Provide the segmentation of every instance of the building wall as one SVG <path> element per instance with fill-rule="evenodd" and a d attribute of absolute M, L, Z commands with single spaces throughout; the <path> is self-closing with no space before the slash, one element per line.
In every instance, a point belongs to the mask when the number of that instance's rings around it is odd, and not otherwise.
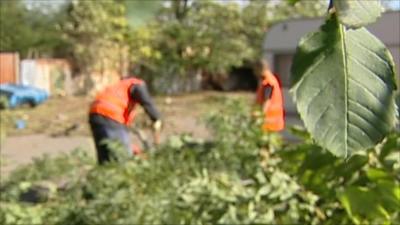
<path fill-rule="evenodd" d="M 290 86 L 290 67 L 292 63 L 293 56 L 294 55 L 289 53 L 287 54 L 279 54 L 275 55 L 274 65 L 274 69 L 279 76 L 283 86 L 287 87 Z"/>

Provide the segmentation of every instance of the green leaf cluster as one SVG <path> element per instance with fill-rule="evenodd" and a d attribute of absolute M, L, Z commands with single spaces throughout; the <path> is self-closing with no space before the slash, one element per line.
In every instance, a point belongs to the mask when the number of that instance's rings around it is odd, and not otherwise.
<path fill-rule="evenodd" d="M 34 164 L 20 169 L 1 185 L 2 193 L 1 197 L 0 220 L 1 224 L 18 224 L 45 221 L 49 224 L 103 224 L 107 223 L 128 224 L 192 224 L 207 223 L 246 224 L 254 223 L 263 224 L 345 224 L 354 223 L 358 224 L 395 223 L 399 218 L 398 204 L 399 198 L 398 192 L 400 165 L 398 160 L 400 143 L 399 134 L 391 134 L 382 144 L 364 154 L 355 155 L 347 160 L 336 158 L 313 143 L 311 139 L 305 139 L 297 145 L 284 145 L 279 134 L 262 133 L 259 128 L 261 121 L 249 117 L 250 110 L 245 101 L 234 100 L 227 103 L 218 111 L 207 116 L 207 122 L 213 132 L 213 140 L 207 141 L 188 135 L 183 135 L 172 137 L 153 152 L 149 152 L 144 156 L 131 159 L 122 158 L 117 162 L 112 162 L 103 166 L 95 166 L 92 158 L 80 151 L 54 159 L 48 158 L 35 160 Z M 40 201 L 28 202 L 21 197 L 36 191 L 41 195 Z M 296 133 L 307 138 L 307 133 L 297 128 Z"/>
<path fill-rule="evenodd" d="M 241 66 L 245 61 L 254 57 L 254 50 L 248 46 L 247 37 L 243 32 L 245 29 L 245 25 L 242 20 L 242 12 L 238 5 L 234 4 L 223 5 L 208 1 L 201 1 L 187 9 L 185 17 L 180 20 L 173 18 L 173 9 L 165 9 L 157 21 L 148 24 L 148 26 L 137 29 L 133 34 L 130 41 L 133 63 L 143 66 L 145 70 L 138 72 L 143 73 L 147 71 L 155 77 L 170 76 L 168 77 L 181 76 L 181 77 L 190 76 L 195 71 L 201 71 L 217 76 L 225 76 L 231 68 L 237 66 Z"/>
<path fill-rule="evenodd" d="M 66 41 L 71 44 L 72 48 L 70 57 L 73 61 L 75 67 L 79 69 L 83 74 L 94 72 L 101 73 L 105 71 L 112 71 L 120 68 L 121 57 L 125 54 L 126 45 L 125 43 L 128 32 L 128 22 L 125 16 L 125 5 L 116 1 L 102 1 L 98 2 L 92 1 L 73 1 L 68 5 L 67 12 L 67 17 L 66 21 L 60 24 L 60 28 Z"/>
<path fill-rule="evenodd" d="M 21 58 L 30 57 L 42 57 L 53 56 L 58 57 L 65 54 L 67 52 L 63 49 L 68 45 L 62 38 L 62 33 L 57 28 L 57 24 L 64 20 L 65 16 L 62 8 L 60 9 L 49 10 L 48 12 L 44 12 L 36 8 L 28 9 L 22 0 L 16 0 L 14 1 L 0 1 L 0 51 L 5 52 L 19 52 Z"/>
<path fill-rule="evenodd" d="M 282 161 L 280 165 L 283 169 L 296 178 L 308 190 L 309 190 L 321 198 L 320 207 L 327 218 L 328 224 L 346 223 L 363 224 L 395 224 L 399 217 L 399 207 L 400 199 L 399 193 L 400 177 L 398 176 L 400 167 L 399 155 L 400 137 L 398 133 L 392 133 L 385 139 L 383 143 L 374 148 L 362 153 L 356 154 L 346 160 L 335 157 L 327 151 L 316 145 L 311 142 L 295 146 L 288 147 L 288 151 L 281 152 Z M 345 212 L 348 217 L 343 216 Z M 290 162 L 300 162 L 295 164 Z"/>
<path fill-rule="evenodd" d="M 280 20 L 303 16 L 317 16 L 321 14 L 322 1 L 300 3 L 293 7 L 284 2 L 273 3 L 266 1 L 251 1 L 243 7 L 233 2 L 226 2 L 222 4 L 215 1 L 195 1 L 183 8 L 181 3 L 186 1 L 175 1 L 171 8 L 164 8 L 156 19 L 141 27 L 135 29 L 129 40 L 132 64 L 137 65 L 134 73 L 145 76 L 149 83 L 160 83 L 172 86 L 174 82 L 181 81 L 185 79 L 193 79 L 200 74 L 207 78 L 218 82 L 224 79 L 233 67 L 250 66 L 262 56 L 262 47 L 265 35 L 269 27 Z M 156 90 L 165 89 L 154 84 Z M 181 16 L 177 16 L 177 11 L 182 11 Z"/>

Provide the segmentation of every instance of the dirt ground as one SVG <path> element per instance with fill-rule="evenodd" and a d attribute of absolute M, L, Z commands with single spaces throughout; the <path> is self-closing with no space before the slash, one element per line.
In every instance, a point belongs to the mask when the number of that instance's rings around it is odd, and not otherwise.
<path fill-rule="evenodd" d="M 94 144 L 90 136 L 90 132 L 87 121 L 87 113 L 91 98 L 87 97 L 56 97 L 49 100 L 43 104 L 33 108 L 26 107 L 13 110 L 1 111 L 1 123 L 6 129 L 6 138 L 0 142 L 1 152 L 1 175 L 6 176 L 14 169 L 19 166 L 31 162 L 35 157 L 39 157 L 47 154 L 51 156 L 57 154 L 71 151 L 77 148 L 83 149 L 95 156 Z M 241 98 L 252 102 L 253 94 L 248 92 L 234 93 L 206 92 L 191 94 L 177 96 L 172 96 L 156 97 L 155 100 L 163 116 L 164 124 L 161 141 L 165 140 L 168 136 L 185 133 L 190 133 L 199 138 L 209 138 L 209 133 L 203 121 L 204 116 L 208 113 L 218 109 L 222 102 L 230 98 Z M 138 109 L 138 118 L 135 122 L 136 127 L 146 132 L 146 128 L 149 127 L 149 121 L 141 109 Z M 16 128 L 17 121 L 24 121 L 25 127 L 21 129 Z M 138 142 L 137 138 L 133 136 L 134 142 Z"/>

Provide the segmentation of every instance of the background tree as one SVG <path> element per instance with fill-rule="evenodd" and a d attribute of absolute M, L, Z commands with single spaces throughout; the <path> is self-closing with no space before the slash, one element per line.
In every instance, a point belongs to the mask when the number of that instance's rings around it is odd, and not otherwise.
<path fill-rule="evenodd" d="M 146 23 L 154 18 L 158 12 L 163 6 L 164 1 L 141 1 L 121 0 L 116 0 L 121 3 L 125 6 L 125 12 L 129 25 L 133 28 L 144 26 L 146 26 Z"/>
<path fill-rule="evenodd" d="M 26 4 L 19 0 L 11 1 L 4 1 L 0 1 L 0 17 L 1 23 L 0 50 L 3 51 L 19 52 L 22 58 L 41 57 L 46 56 L 48 57 L 61 56 L 67 43 L 64 42 L 61 37 L 61 32 L 57 29 L 56 25 L 65 19 L 65 15 L 62 8 L 58 8 L 46 11 L 39 10 L 38 8 L 28 8 Z"/>
<path fill-rule="evenodd" d="M 90 1 L 73 1 L 68 8 L 68 18 L 66 22 L 62 24 L 61 28 L 64 34 L 64 38 L 72 45 L 73 58 L 74 64 L 80 72 L 87 74 L 95 71 L 102 73 L 107 69 L 118 69 L 121 57 L 125 48 L 126 39 L 128 30 L 128 23 L 125 14 L 125 8 L 123 4 L 115 1 L 102 1 L 98 2 Z"/>
<path fill-rule="evenodd" d="M 137 72 L 141 74 L 148 73 L 147 79 L 154 80 L 177 76 L 188 77 L 195 76 L 199 74 L 218 80 L 224 79 L 234 67 L 251 66 L 252 62 L 257 61 L 262 55 L 262 46 L 268 27 L 282 20 L 294 17 L 315 16 L 322 15 L 325 11 L 320 9 L 328 3 L 321 1 L 317 1 L 312 4 L 304 1 L 292 6 L 285 1 L 250 1 L 242 6 L 236 2 L 196 1 L 173 1 L 169 7 L 162 8 L 155 21 L 142 27 L 132 34 L 130 43 L 132 56 L 132 63 L 142 69 Z"/>
<path fill-rule="evenodd" d="M 222 81 L 234 67 L 249 66 L 262 56 L 262 44 L 269 26 L 282 20 L 294 17 L 317 16 L 326 11 L 321 8 L 327 1 L 301 1 L 292 6 L 286 1 L 250 1 L 238 3 L 234 1 L 211 1 L 184 0 L 167 2 L 159 1 L 130 1 L 120 0 L 96 2 L 90 1 L 67 1 L 64 6 L 58 7 L 30 4 L 28 8 L 20 1 L 2 1 L 6 7 L 2 7 L 2 17 L 14 19 L 2 20 L 2 33 L 6 30 L 16 30 L 14 36 L 9 32 L 1 37 L 3 51 L 19 51 L 24 56 L 44 56 L 69 58 L 76 68 L 76 73 L 90 74 L 92 70 L 103 75 L 106 70 L 117 70 L 123 75 L 130 72 L 142 75 L 151 83 L 160 80 L 165 84 L 173 81 L 172 76 L 190 79 L 200 74 Z M 126 71 L 126 61 L 127 57 L 136 70 Z"/>
<path fill-rule="evenodd" d="M 233 66 L 239 66 L 243 63 L 244 59 L 249 58 L 252 50 L 247 46 L 245 36 L 241 33 L 244 28 L 241 17 L 241 8 L 236 4 L 223 5 L 210 1 L 197 1 L 186 7 L 185 16 L 177 16 L 177 5 L 173 5 L 168 8 L 164 8 L 155 21 L 147 26 L 140 29 L 133 33 L 130 43 L 133 60 L 133 64 L 139 65 L 143 67 L 141 72 L 146 71 L 161 78 L 170 78 L 178 76 L 183 77 L 188 77 L 195 76 L 206 73 L 216 76 L 225 76 Z"/>

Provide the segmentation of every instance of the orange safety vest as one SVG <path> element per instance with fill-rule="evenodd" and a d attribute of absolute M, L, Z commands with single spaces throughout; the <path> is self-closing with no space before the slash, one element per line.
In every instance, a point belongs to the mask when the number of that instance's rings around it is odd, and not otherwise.
<path fill-rule="evenodd" d="M 263 105 L 264 119 L 264 123 L 262 127 L 264 131 L 279 131 L 283 130 L 285 126 L 284 113 L 284 107 L 283 96 L 281 86 L 276 76 L 268 71 L 263 73 L 263 79 L 261 84 L 257 91 L 257 103 Z M 264 92 L 268 86 L 272 87 L 272 91 L 270 99 L 265 99 Z"/>
<path fill-rule="evenodd" d="M 129 125 L 134 120 L 135 116 L 135 108 L 138 102 L 131 98 L 130 88 L 134 85 L 142 84 L 145 82 L 136 78 L 131 78 L 123 80 L 116 84 L 112 85 L 108 87 L 97 95 L 94 101 L 91 105 L 90 109 L 90 113 L 100 114 L 101 115 L 116 121 L 122 124 Z"/>

